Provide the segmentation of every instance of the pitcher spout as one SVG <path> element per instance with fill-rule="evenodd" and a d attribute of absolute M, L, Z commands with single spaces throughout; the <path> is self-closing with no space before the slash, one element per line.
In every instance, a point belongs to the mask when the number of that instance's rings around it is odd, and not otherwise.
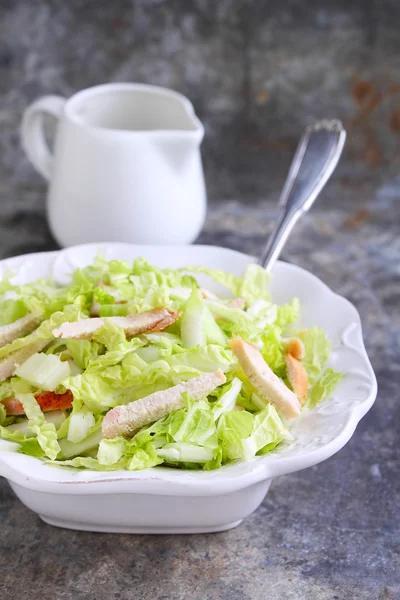
<path fill-rule="evenodd" d="M 163 126 L 152 132 L 151 142 L 161 155 L 166 163 L 176 171 L 182 171 L 191 160 L 195 160 L 199 155 L 199 148 L 204 136 L 204 128 L 202 124 L 195 113 L 193 105 L 187 98 L 176 92 L 170 92 L 167 103 L 165 101 L 163 114 L 164 120 Z"/>
<path fill-rule="evenodd" d="M 177 131 L 163 132 L 164 135 L 159 135 L 153 138 L 151 143 L 153 148 L 157 151 L 159 157 L 165 165 L 177 172 L 182 174 L 188 166 L 188 164 L 199 159 L 200 155 L 199 147 L 203 136 L 203 132 L 197 129 L 192 131 Z"/>
<path fill-rule="evenodd" d="M 186 98 L 182 96 L 182 124 L 185 125 L 184 130 L 188 131 L 197 132 L 198 134 L 199 141 L 201 141 L 204 135 L 204 128 L 201 122 L 195 113 L 194 108 L 191 102 Z"/>

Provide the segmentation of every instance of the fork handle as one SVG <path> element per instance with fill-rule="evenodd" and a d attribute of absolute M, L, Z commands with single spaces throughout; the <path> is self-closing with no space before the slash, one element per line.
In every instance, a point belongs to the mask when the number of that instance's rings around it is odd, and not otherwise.
<path fill-rule="evenodd" d="M 341 122 L 336 120 L 321 120 L 306 129 L 300 141 L 290 168 L 286 182 L 279 201 L 279 213 L 277 221 L 259 260 L 260 265 L 270 270 L 282 250 L 289 235 L 300 216 L 309 210 L 333 172 L 341 155 L 345 141 L 346 133 Z"/>

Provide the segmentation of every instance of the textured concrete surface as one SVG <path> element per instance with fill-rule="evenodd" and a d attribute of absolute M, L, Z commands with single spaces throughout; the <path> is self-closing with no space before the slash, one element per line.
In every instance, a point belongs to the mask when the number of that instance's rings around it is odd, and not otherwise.
<path fill-rule="evenodd" d="M 276 480 L 260 509 L 235 530 L 219 534 L 178 537 L 107 535 L 59 530 L 46 525 L 19 503 L 4 480 L 0 482 L 0 599 L 85 600 L 127 599 L 198 600 L 393 600 L 400 597 L 400 437 L 399 433 L 400 339 L 400 76 L 398 23 L 400 10 L 396 1 L 277 2 L 192 0 L 119 2 L 1 1 L 0 10 L 0 257 L 57 247 L 47 228 L 45 217 L 45 185 L 25 160 L 18 142 L 18 124 L 24 107 L 43 93 L 70 94 L 78 88 L 106 81 L 138 80 L 174 87 L 190 96 L 206 126 L 204 156 L 210 202 L 209 216 L 199 242 L 218 244 L 257 254 L 273 224 L 274 205 L 300 131 L 313 118 L 332 114 L 344 119 L 350 135 L 338 172 L 311 213 L 298 224 L 282 257 L 314 272 L 332 288 L 355 303 L 361 314 L 366 342 L 378 378 L 379 392 L 376 404 L 360 424 L 348 445 L 333 458 L 315 467 Z"/>

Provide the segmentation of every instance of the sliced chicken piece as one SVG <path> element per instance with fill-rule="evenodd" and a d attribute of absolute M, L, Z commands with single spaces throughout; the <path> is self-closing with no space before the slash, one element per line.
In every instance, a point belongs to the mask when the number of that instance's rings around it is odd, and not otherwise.
<path fill-rule="evenodd" d="M 19 337 L 21 337 L 29 333 L 40 323 L 41 319 L 40 315 L 36 313 L 31 313 L 23 317 L 10 324 L 0 327 L 0 347 L 4 346 L 10 343 Z"/>
<path fill-rule="evenodd" d="M 64 410 L 72 408 L 73 395 L 69 389 L 64 394 L 57 394 L 53 392 L 43 392 L 35 394 L 35 397 L 42 411 L 45 412 Z M 10 397 L 2 400 L 2 402 L 6 409 L 7 416 L 20 416 L 25 414 L 25 413 L 22 403 L 16 398 Z"/>
<path fill-rule="evenodd" d="M 288 379 L 291 385 L 293 390 L 300 400 L 304 402 L 307 398 L 308 386 L 308 376 L 307 372 L 301 362 L 294 357 L 293 355 L 288 353 L 284 357 L 287 368 L 287 373 Z"/>
<path fill-rule="evenodd" d="M 205 373 L 186 382 L 172 387 L 163 391 L 156 392 L 146 397 L 122 406 L 118 406 L 109 411 L 104 418 L 102 425 L 103 434 L 105 438 L 113 438 L 119 436 L 131 436 L 145 425 L 149 424 L 184 406 L 182 394 L 187 391 L 193 399 L 197 400 L 209 394 L 217 387 L 225 383 L 226 378 L 221 370 L 211 373 Z"/>
<path fill-rule="evenodd" d="M 270 402 L 288 419 L 298 416 L 301 410 L 301 405 L 295 394 L 275 375 L 266 362 L 258 349 L 252 345 L 239 338 L 235 338 L 229 342 L 232 349 L 244 371 L 258 394 Z"/>
<path fill-rule="evenodd" d="M 17 367 L 22 364 L 31 356 L 37 352 L 39 352 L 52 341 L 50 340 L 38 340 L 19 350 L 15 352 L 6 358 L 0 361 L 0 382 L 5 380 L 13 375 Z"/>
<path fill-rule="evenodd" d="M 69 339 L 90 339 L 96 331 L 102 327 L 107 322 L 111 322 L 122 327 L 124 330 L 127 338 L 133 337 L 142 333 L 157 332 L 162 331 L 170 326 L 180 317 L 181 314 L 167 308 L 158 308 L 134 315 L 123 317 L 108 317 L 100 318 L 98 317 L 86 319 L 75 322 L 65 322 L 60 327 L 53 330 L 53 334 L 56 338 Z"/>
<path fill-rule="evenodd" d="M 287 353 L 288 354 L 292 355 L 295 359 L 302 360 L 305 356 L 305 350 L 304 343 L 298 338 L 291 338 L 287 341 L 286 345 L 286 349 Z"/>

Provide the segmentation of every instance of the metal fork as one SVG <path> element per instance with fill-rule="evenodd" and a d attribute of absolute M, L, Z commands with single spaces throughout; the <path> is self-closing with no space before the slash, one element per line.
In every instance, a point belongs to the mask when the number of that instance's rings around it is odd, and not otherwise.
<path fill-rule="evenodd" d="M 277 259 L 289 235 L 300 216 L 309 210 L 335 169 L 343 149 L 346 137 L 346 132 L 341 122 L 335 119 L 331 120 L 324 119 L 317 122 L 306 129 L 300 141 L 289 171 L 288 176 L 279 201 L 279 212 L 276 224 L 259 260 L 259 264 L 269 271 Z"/>

